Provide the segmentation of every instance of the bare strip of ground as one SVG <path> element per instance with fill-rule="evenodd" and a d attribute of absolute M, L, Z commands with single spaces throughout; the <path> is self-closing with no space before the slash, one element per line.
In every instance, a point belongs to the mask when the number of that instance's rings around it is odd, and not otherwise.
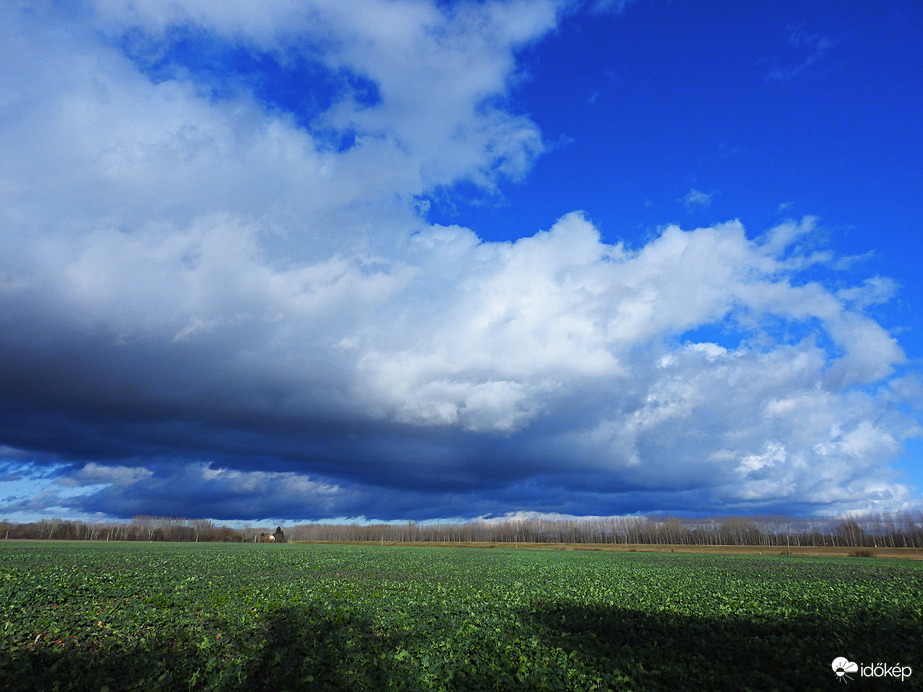
<path fill-rule="evenodd" d="M 828 557 L 869 557 L 923 560 L 923 548 L 864 548 L 829 546 L 763 546 L 636 544 L 582 543 L 448 542 L 374 541 L 291 541 L 297 543 L 402 546 L 515 549 L 546 550 L 684 553 L 730 555 L 782 555 Z"/>

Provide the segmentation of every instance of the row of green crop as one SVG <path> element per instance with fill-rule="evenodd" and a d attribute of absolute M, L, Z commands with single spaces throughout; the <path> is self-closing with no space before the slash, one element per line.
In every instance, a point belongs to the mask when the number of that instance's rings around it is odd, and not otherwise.
<path fill-rule="evenodd" d="M 923 566 L 913 562 L 624 553 L 479 550 L 299 545 L 217 545 L 0 543 L 0 688 L 25 690 L 220 689 L 745 689 L 826 689 L 837 680 L 829 665 L 835 657 L 917 665 L 923 633 Z"/>

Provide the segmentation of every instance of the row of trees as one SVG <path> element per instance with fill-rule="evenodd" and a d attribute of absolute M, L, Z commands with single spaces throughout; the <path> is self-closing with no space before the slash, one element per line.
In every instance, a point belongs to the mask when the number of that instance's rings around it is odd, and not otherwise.
<path fill-rule="evenodd" d="M 209 520 L 143 516 L 136 516 L 128 523 L 114 523 L 67 521 L 55 518 L 32 523 L 23 523 L 0 522 L 0 538 L 11 539 L 129 541 L 215 542 L 239 541 L 245 538 L 241 532 L 230 527 L 217 525 Z"/>
<path fill-rule="evenodd" d="M 387 524 L 359 525 L 333 525 L 311 524 L 292 527 L 288 533 L 292 540 L 465 542 L 645 544 L 694 545 L 750 545 L 771 547 L 812 546 L 869 547 L 923 547 L 923 511 L 866 515 L 860 518 L 797 518 L 782 516 L 693 518 L 637 516 L 575 519 L 509 519 L 467 522 L 462 524 L 401 525 Z"/>
<path fill-rule="evenodd" d="M 752 545 L 770 547 L 803 546 L 834 546 L 864 548 L 910 547 L 923 549 L 923 511 L 873 514 L 849 518 L 798 518 L 782 516 L 693 518 L 637 516 L 575 519 L 546 519 L 542 518 L 483 520 L 452 524 L 302 524 L 285 529 L 289 539 L 299 541 L 461 542 L 651 544 L 690 545 Z M 263 527 L 236 529 L 219 525 L 207 520 L 138 516 L 129 523 L 90 523 L 53 519 L 27 524 L 0 522 L 0 538 L 15 539 L 163 541 L 254 541 L 269 530 Z"/>

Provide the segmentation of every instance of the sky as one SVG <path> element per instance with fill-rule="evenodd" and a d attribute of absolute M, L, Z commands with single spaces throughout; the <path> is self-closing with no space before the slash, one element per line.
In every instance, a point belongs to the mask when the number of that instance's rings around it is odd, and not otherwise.
<path fill-rule="evenodd" d="M 0 519 L 114 521 L 149 515 L 236 521 L 430 521 L 529 515 L 833 515 L 923 508 L 923 280 L 917 216 L 923 195 L 923 5 L 911 0 L 745 3 L 724 0 L 227 0 L 15 0 L 0 4 Z"/>

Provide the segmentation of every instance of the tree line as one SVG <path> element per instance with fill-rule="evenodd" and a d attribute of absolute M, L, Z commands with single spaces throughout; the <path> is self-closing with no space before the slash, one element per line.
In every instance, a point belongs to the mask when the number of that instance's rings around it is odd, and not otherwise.
<path fill-rule="evenodd" d="M 530 518 L 473 521 L 459 524 L 396 524 L 346 525 L 312 524 L 294 526 L 286 532 L 292 540 L 341 541 L 417 541 L 422 542 L 563 543 L 703 545 L 740 545 L 774 547 L 819 546 L 896 548 L 901 547 L 923 548 L 923 511 L 873 514 L 851 518 L 797 518 L 784 516 L 684 518 L 672 516 L 639 516 L 561 519 Z"/>
<path fill-rule="evenodd" d="M 480 520 L 458 523 L 435 523 L 327 524 L 319 523 L 301 524 L 284 528 L 289 540 L 459 543 L 472 542 L 510 543 L 566 543 L 702 545 L 739 545 L 774 547 L 808 547 L 831 546 L 859 548 L 923 548 L 923 510 L 834 518 L 801 518 L 782 516 L 740 516 L 693 518 L 670 516 L 634 516 L 560 519 L 542 518 L 511 518 Z M 265 527 L 234 528 L 216 524 L 209 520 L 145 516 L 136 516 L 128 523 L 93 523 L 52 519 L 29 523 L 0 522 L 0 538 L 54 540 L 225 542 L 257 542 L 260 535 L 272 530 Z"/>
<path fill-rule="evenodd" d="M 123 541 L 219 542 L 239 541 L 245 538 L 240 531 L 230 527 L 215 524 L 209 520 L 146 516 L 136 516 L 129 522 L 94 522 L 72 521 L 55 518 L 29 523 L 0 522 L 0 539 Z"/>

